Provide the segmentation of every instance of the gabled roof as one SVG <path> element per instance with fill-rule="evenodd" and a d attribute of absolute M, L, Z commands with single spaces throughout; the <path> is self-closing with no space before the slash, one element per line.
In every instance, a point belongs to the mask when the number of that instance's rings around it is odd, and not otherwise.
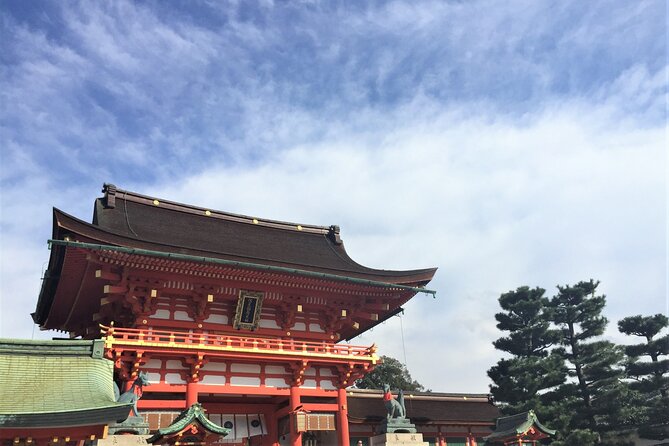
<path fill-rule="evenodd" d="M 498 439 L 514 437 L 525 434 L 532 428 L 533 428 L 547 436 L 554 436 L 557 431 L 549 429 L 540 423 L 533 410 L 525 412 L 510 416 L 501 417 L 497 419 L 495 431 L 490 436 L 486 437 L 486 441 L 492 441 Z"/>
<path fill-rule="evenodd" d="M 113 362 L 103 358 L 103 341 L 64 340 L 60 341 L 35 341 L 11 339 L 0 339 L 0 428 L 65 427 L 107 424 L 124 420 L 129 413 L 132 404 L 120 404 L 115 401 L 113 386 Z"/>
<path fill-rule="evenodd" d="M 189 428 L 190 425 L 199 424 L 209 434 L 215 434 L 222 437 L 226 436 L 230 433 L 230 429 L 219 426 L 208 419 L 205 415 L 204 410 L 199 403 L 195 403 L 187 409 L 181 412 L 173 422 L 169 426 L 160 429 L 152 436 L 147 439 L 147 443 L 158 443 L 162 444 L 166 439 L 166 437 L 171 437 L 179 435 Z"/>

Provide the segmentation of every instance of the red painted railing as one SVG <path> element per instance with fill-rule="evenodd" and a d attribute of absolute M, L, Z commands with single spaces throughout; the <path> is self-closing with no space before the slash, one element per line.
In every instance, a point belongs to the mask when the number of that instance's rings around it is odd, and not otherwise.
<path fill-rule="evenodd" d="M 290 354 L 310 356 L 335 356 L 361 360 L 368 360 L 376 363 L 378 357 L 376 353 L 377 349 L 375 345 L 368 347 L 329 343 L 325 342 L 301 341 L 290 339 L 266 338 L 227 335 L 224 334 L 176 332 L 163 330 L 123 328 L 100 325 L 108 346 L 119 345 L 149 345 L 176 348 L 200 348 L 207 350 L 258 352 L 282 354 Z"/>

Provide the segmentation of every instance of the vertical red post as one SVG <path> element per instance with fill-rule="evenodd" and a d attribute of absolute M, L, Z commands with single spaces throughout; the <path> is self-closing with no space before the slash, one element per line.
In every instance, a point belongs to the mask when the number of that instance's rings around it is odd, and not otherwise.
<path fill-rule="evenodd" d="M 295 411 L 300 404 L 300 396 L 299 387 L 295 386 L 291 386 L 290 393 L 290 398 L 289 402 L 291 414 L 290 417 L 290 446 L 302 446 L 302 436 L 301 432 L 298 432 L 296 428 L 295 415 Z"/>
<path fill-rule="evenodd" d="M 265 417 L 267 429 L 267 433 L 264 437 L 263 444 L 265 446 L 279 446 L 278 424 L 278 420 L 274 412 L 265 413 Z"/>
<path fill-rule="evenodd" d="M 196 381 L 191 380 L 187 383 L 186 392 L 186 408 L 187 408 L 198 402 L 198 385 Z"/>
<path fill-rule="evenodd" d="M 337 421 L 338 427 L 338 444 L 342 446 L 346 446 L 350 444 L 349 436 L 348 413 L 346 389 L 341 387 L 338 391 L 337 399 L 338 403 Z"/>

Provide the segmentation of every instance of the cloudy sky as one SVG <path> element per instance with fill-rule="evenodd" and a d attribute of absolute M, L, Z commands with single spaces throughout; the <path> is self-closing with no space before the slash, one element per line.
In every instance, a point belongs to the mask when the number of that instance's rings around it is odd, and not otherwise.
<path fill-rule="evenodd" d="M 0 337 L 51 337 L 34 329 L 31 319 L 48 255 L 52 206 L 89 221 L 103 182 L 150 195 L 253 216 L 324 225 L 339 224 L 349 255 L 367 266 L 391 269 L 440 267 L 431 286 L 438 298 L 418 295 L 399 316 L 352 342 L 363 345 L 377 342 L 382 352 L 406 361 L 416 380 L 437 391 L 487 392 L 486 370 L 500 357 L 490 343 L 499 336 L 494 319 L 499 294 L 522 285 L 543 286 L 552 295 L 556 285 L 598 278 L 608 299 L 609 339 L 621 340 L 614 323 L 625 315 L 667 312 L 666 158 L 667 14 L 665 1 L 412 1 L 380 2 L 244 1 L 98 2 L 5 0 L 0 3 L 1 293 Z"/>

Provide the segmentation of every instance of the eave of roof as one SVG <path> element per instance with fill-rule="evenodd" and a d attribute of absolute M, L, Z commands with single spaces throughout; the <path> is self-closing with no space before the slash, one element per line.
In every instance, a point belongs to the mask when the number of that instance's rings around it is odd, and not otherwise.
<path fill-rule="evenodd" d="M 202 263 L 209 263 L 263 271 L 269 271 L 325 280 L 392 289 L 411 291 L 417 293 L 423 293 L 435 296 L 436 291 L 420 287 L 415 287 L 378 281 L 298 269 L 278 266 L 236 261 L 210 257 L 196 256 L 192 255 L 117 246 L 86 243 L 62 240 L 49 240 L 48 244 L 77 248 L 81 248 L 96 251 L 112 251 L 147 256 Z"/>
<path fill-rule="evenodd" d="M 435 400 L 454 401 L 487 403 L 491 403 L 492 399 L 490 394 L 470 393 L 455 393 L 433 392 L 403 391 L 405 399 L 426 400 Z M 366 389 L 348 388 L 347 391 L 349 397 L 358 398 L 379 398 L 383 395 L 384 391 L 379 389 Z"/>
<path fill-rule="evenodd" d="M 460 425 L 481 426 L 489 431 L 494 425 L 494 421 L 499 415 L 499 409 L 492 404 L 490 397 L 486 394 L 462 394 L 415 392 L 404 392 L 405 403 L 408 417 L 418 424 Z M 373 389 L 348 389 L 349 417 L 358 422 L 368 423 L 382 420 L 386 416 L 382 398 L 382 391 Z"/>

